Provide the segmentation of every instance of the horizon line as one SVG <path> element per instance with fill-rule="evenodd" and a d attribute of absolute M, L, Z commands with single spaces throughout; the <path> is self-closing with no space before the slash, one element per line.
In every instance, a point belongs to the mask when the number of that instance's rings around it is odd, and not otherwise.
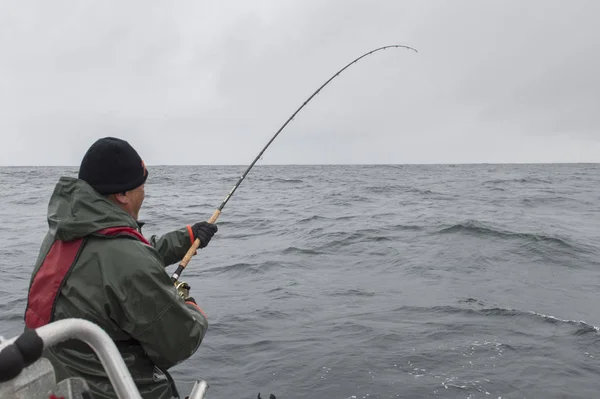
<path fill-rule="evenodd" d="M 484 165 L 555 165 L 592 164 L 590 165 L 600 164 L 600 161 L 540 161 L 516 162 L 437 162 L 425 163 L 421 162 L 393 163 L 281 163 L 255 164 L 254 167 L 263 166 L 445 166 Z M 170 166 L 181 167 L 197 166 L 218 167 L 232 167 L 249 166 L 249 164 L 169 164 L 165 163 L 149 164 L 147 162 L 146 166 L 151 167 L 166 167 Z M 59 167 L 68 168 L 79 167 L 79 165 L 59 164 L 34 164 L 8 165 L 0 164 L 0 168 L 33 167 Z"/>

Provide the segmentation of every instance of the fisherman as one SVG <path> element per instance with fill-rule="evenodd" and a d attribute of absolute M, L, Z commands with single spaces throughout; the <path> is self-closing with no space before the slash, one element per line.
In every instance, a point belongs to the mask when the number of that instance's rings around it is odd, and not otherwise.
<path fill-rule="evenodd" d="M 148 240 L 142 235 L 138 215 L 145 195 L 144 186 L 149 172 L 134 148 L 127 141 L 107 136 L 98 140 L 89 148 L 82 160 L 77 178 L 60 177 L 49 202 L 48 217 L 49 230 L 42 244 L 30 283 L 25 318 L 26 328 L 37 328 L 59 319 L 80 318 L 93 322 L 109 334 L 119 350 L 143 398 L 148 399 L 179 398 L 175 385 L 167 370 L 191 356 L 200 346 L 208 326 L 206 315 L 189 294 L 189 285 L 179 281 L 176 288 L 164 268 L 181 260 L 197 237 L 200 241 L 200 248 L 205 248 L 217 230 L 217 225 L 200 222 Z M 117 398 L 101 362 L 91 349 L 80 341 L 70 340 L 46 350 L 44 354 L 53 364 L 58 381 L 70 377 L 82 377 L 88 382 L 94 398 Z"/>

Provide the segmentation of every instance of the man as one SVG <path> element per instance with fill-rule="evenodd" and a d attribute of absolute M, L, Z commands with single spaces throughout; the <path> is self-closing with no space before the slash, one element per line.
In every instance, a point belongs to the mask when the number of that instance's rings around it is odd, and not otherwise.
<path fill-rule="evenodd" d="M 197 237 L 203 249 L 217 231 L 216 225 L 202 222 L 169 233 L 159 238 L 153 236 L 148 242 L 142 235 L 138 216 L 144 197 L 144 185 L 149 173 L 138 153 L 124 140 L 108 137 L 96 141 L 88 150 L 81 162 L 78 179 L 63 176 L 56 185 L 48 206 L 49 230 L 42 244 L 30 283 L 25 319 L 27 328 L 36 328 L 53 321 L 68 318 L 82 318 L 97 324 L 110 335 L 119 349 L 143 397 L 153 399 L 179 397 L 167 369 L 190 357 L 199 348 L 208 326 L 207 317 L 189 294 L 189 285 L 177 290 L 164 268 L 181 260 Z M 43 353 L 53 364 L 59 380 L 69 377 L 84 377 L 89 384 L 94 398 L 116 398 L 115 393 L 100 362 L 89 347 L 79 341 L 70 340 Z"/>

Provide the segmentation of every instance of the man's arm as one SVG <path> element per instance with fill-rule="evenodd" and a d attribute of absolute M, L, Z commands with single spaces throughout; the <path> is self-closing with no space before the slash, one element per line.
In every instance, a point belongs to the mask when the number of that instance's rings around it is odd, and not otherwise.
<path fill-rule="evenodd" d="M 153 235 L 149 240 L 152 246 L 157 250 L 161 257 L 165 266 L 167 266 L 179 262 L 185 255 L 193 243 L 193 236 L 190 226 L 167 233 L 162 236 Z"/>
<path fill-rule="evenodd" d="M 165 267 L 178 262 L 183 258 L 197 237 L 201 243 L 200 248 L 204 248 L 208 243 L 212 237 L 217 231 L 217 226 L 206 222 L 201 222 L 193 225 L 189 225 L 184 228 L 173 231 L 161 236 L 153 236 L 148 240 L 151 244 L 158 252 L 161 256 Z"/>
<path fill-rule="evenodd" d="M 193 302 L 185 302 L 179 294 L 155 254 L 151 249 L 136 244 L 110 255 L 120 260 L 116 262 L 121 272 L 110 281 L 106 290 L 111 310 L 111 318 L 125 331 L 140 343 L 150 358 L 157 366 L 167 369 L 190 357 L 200 346 L 208 327 L 208 321 L 203 311 Z"/>

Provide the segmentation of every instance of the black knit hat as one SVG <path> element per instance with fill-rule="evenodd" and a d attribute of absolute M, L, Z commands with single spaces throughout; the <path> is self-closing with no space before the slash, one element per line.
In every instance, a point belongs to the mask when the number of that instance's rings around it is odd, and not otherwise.
<path fill-rule="evenodd" d="M 148 172 L 143 161 L 134 148 L 126 141 L 112 137 L 106 137 L 96 141 L 88 150 L 82 160 L 79 171 L 79 179 L 84 180 L 98 192 L 103 195 L 125 192 L 137 188 L 147 180 Z"/>

